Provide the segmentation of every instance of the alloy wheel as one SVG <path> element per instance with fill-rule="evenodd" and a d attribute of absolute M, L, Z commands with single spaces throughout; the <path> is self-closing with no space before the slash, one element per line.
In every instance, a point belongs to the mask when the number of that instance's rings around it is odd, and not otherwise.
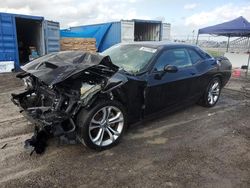
<path fill-rule="evenodd" d="M 208 92 L 208 103 L 211 105 L 215 104 L 218 100 L 220 93 L 220 84 L 218 80 L 215 80 L 211 85 Z"/>
<path fill-rule="evenodd" d="M 91 140 L 95 145 L 100 146 L 107 146 L 111 144 L 121 135 L 124 125 L 124 116 L 121 110 L 118 108 L 114 106 L 105 106 L 95 113 L 90 122 L 89 129 L 89 136 Z"/>

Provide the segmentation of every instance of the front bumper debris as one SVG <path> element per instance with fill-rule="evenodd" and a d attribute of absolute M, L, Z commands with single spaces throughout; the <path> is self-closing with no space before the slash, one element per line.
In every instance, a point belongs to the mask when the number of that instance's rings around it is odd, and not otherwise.
<path fill-rule="evenodd" d="M 49 140 L 50 135 L 44 130 L 39 130 L 38 126 L 37 128 L 36 126 L 34 133 L 34 134 L 31 138 L 26 140 L 25 142 L 25 146 L 23 146 L 27 149 L 31 149 L 30 157 L 35 151 L 38 155 L 39 154 L 45 153 L 44 152 L 48 144 L 47 143 L 48 138 Z"/>
<path fill-rule="evenodd" d="M 11 100 L 14 104 L 18 106 L 21 114 L 34 124 L 34 135 L 29 139 L 25 140 L 25 148 L 31 150 L 30 156 L 35 152 L 38 154 L 42 154 L 45 150 L 48 145 L 47 142 L 50 137 L 63 137 L 64 140 L 68 138 L 75 141 L 75 134 L 74 132 L 76 127 L 74 122 L 69 115 L 62 111 L 53 111 L 52 107 L 48 106 L 32 107 L 25 108 L 24 104 L 22 104 L 22 100 L 28 95 L 33 93 L 30 91 L 25 91 L 18 94 L 11 94 Z M 71 125 L 66 131 L 62 126 L 63 121 L 67 121 Z"/>
<path fill-rule="evenodd" d="M 41 126 L 43 126 L 61 123 L 62 122 L 70 118 L 67 114 L 59 111 L 53 111 L 50 106 L 31 107 L 25 109 L 21 104 L 20 101 L 20 99 L 29 94 L 31 93 L 27 91 L 19 94 L 11 94 L 12 96 L 11 101 L 20 108 L 20 112 L 29 120 L 32 122 Z"/>

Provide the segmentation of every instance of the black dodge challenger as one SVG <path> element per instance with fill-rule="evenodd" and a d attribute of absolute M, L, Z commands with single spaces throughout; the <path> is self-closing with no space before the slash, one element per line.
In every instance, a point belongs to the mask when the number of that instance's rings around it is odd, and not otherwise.
<path fill-rule="evenodd" d="M 225 57 L 214 58 L 196 46 L 181 44 L 174 44 L 158 42 L 147 42 L 143 43 L 119 44 L 99 54 L 93 54 L 84 52 L 68 51 L 49 54 L 34 60 L 22 67 L 23 71 L 16 76 L 23 80 L 26 87 L 25 91 L 18 94 L 12 94 L 12 101 L 21 108 L 21 112 L 35 124 L 35 132 L 33 137 L 25 142 L 28 146 L 32 146 L 37 153 L 42 153 L 45 148 L 47 139 L 52 136 L 64 136 L 65 138 L 77 140 L 90 148 L 100 150 L 110 148 L 119 142 L 128 124 L 133 123 L 163 110 L 170 111 L 195 103 L 208 107 L 212 107 L 218 102 L 222 88 L 228 81 L 231 75 L 231 63 Z"/>

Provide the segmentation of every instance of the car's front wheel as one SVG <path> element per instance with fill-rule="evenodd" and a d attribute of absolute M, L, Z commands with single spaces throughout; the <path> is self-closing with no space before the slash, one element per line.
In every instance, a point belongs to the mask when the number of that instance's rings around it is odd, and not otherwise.
<path fill-rule="evenodd" d="M 83 141 L 85 145 L 92 149 L 101 150 L 107 149 L 117 144 L 120 140 L 126 128 L 126 113 L 123 105 L 116 101 L 100 101 L 92 108 L 87 110 L 83 108 L 78 115 L 77 120 L 77 133 L 79 138 Z"/>
<path fill-rule="evenodd" d="M 221 90 L 222 88 L 220 79 L 217 77 L 216 77 L 212 79 L 209 83 L 203 96 L 200 101 L 202 106 L 209 107 L 213 107 L 218 101 L 220 96 Z"/>

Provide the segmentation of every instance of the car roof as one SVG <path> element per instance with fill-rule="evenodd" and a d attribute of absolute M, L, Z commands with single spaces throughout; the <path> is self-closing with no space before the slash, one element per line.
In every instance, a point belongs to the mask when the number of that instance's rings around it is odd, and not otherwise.
<path fill-rule="evenodd" d="M 136 42 L 124 43 L 121 44 L 125 45 L 143 45 L 149 47 L 156 48 L 171 47 L 195 47 L 197 46 L 188 44 L 180 43 L 171 42 L 161 41 L 144 41 L 142 42 Z"/>

